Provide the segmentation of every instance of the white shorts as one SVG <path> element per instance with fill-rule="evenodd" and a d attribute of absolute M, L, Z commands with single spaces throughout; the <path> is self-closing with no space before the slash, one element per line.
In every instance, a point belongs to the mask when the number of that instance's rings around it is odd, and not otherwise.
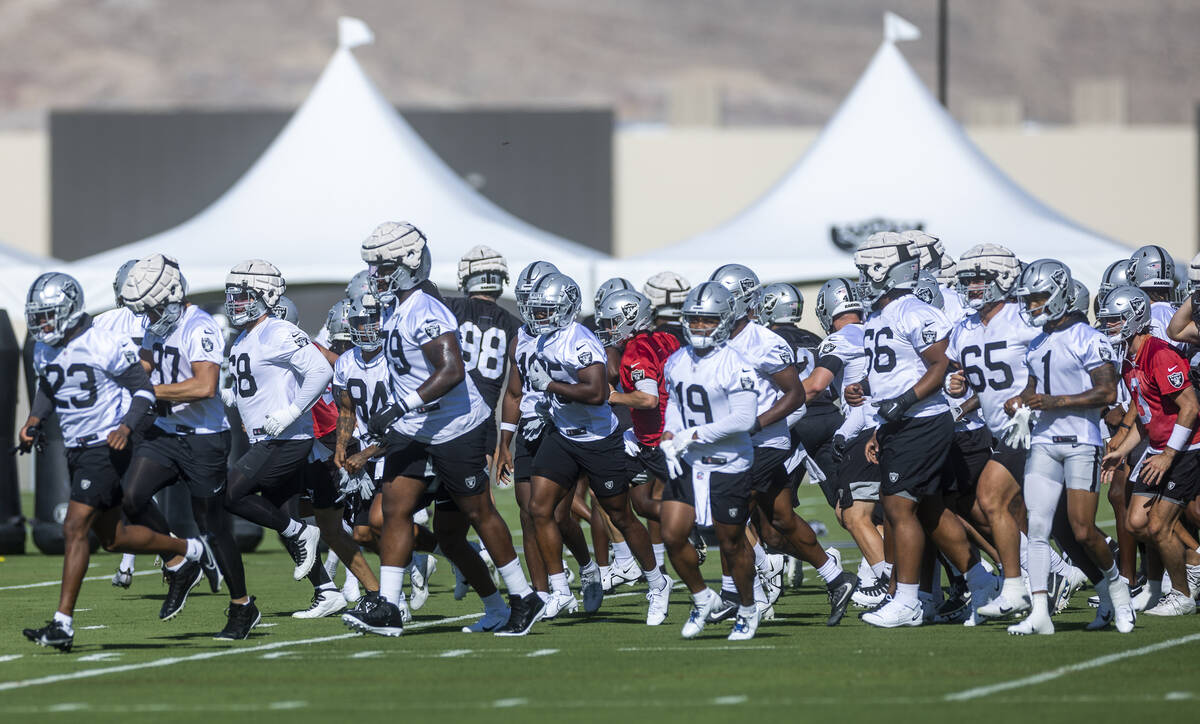
<path fill-rule="evenodd" d="M 1025 476 L 1036 475 L 1064 484 L 1068 490 L 1080 490 L 1094 493 L 1098 492 L 1101 454 L 1098 446 L 1079 443 L 1037 443 L 1032 445 L 1025 467 Z"/>

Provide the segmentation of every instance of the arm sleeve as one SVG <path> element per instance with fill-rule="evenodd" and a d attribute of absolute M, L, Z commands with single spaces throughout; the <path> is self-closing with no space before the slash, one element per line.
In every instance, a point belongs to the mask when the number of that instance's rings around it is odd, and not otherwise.
<path fill-rule="evenodd" d="M 635 388 L 637 391 L 657 397 L 659 393 L 658 382 L 652 379 L 642 379 L 635 383 Z"/>
<path fill-rule="evenodd" d="M 112 376 L 115 382 L 130 391 L 132 396 L 129 409 L 122 419 L 121 423 L 134 430 L 153 421 L 153 416 L 147 414 L 153 406 L 156 400 L 151 382 L 147 373 L 140 362 L 131 365 L 122 372 Z"/>
<path fill-rule="evenodd" d="M 30 416 L 35 417 L 40 420 L 45 420 L 54 410 L 54 405 L 52 400 L 46 390 L 45 382 L 39 379 L 30 411 Z"/>
<path fill-rule="evenodd" d="M 675 400 L 669 400 L 666 406 L 664 425 L 664 430 L 675 434 L 684 428 L 679 410 L 679 406 Z"/>
<path fill-rule="evenodd" d="M 313 345 L 305 345 L 292 354 L 290 360 L 291 367 L 302 375 L 302 382 L 293 403 L 303 411 L 309 410 L 321 397 L 328 387 L 333 376 L 333 371 L 322 353 Z"/>
<path fill-rule="evenodd" d="M 757 395 L 753 390 L 738 389 L 730 393 L 728 400 L 731 414 L 695 429 L 697 441 L 704 443 L 712 443 L 734 434 L 750 431 L 756 418 L 757 404 Z"/>

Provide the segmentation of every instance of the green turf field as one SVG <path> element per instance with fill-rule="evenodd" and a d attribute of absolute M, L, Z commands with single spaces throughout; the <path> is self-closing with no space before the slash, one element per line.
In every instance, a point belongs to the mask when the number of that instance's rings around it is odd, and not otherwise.
<path fill-rule="evenodd" d="M 459 633 L 480 610 L 475 596 L 454 602 L 452 575 L 444 561 L 432 580 L 433 595 L 402 638 L 353 636 L 338 619 L 293 620 L 289 612 L 306 607 L 312 588 L 291 580 L 292 563 L 270 537 L 245 561 L 251 590 L 263 613 L 264 623 L 247 642 L 216 642 L 210 636 L 223 626 L 224 595 L 211 595 L 203 582 L 175 621 L 161 623 L 156 617 L 165 589 L 146 557 L 128 592 L 108 585 L 118 557 L 96 554 L 80 599 L 74 652 L 62 654 L 27 643 L 19 629 L 42 624 L 56 606 L 60 558 L 37 555 L 10 556 L 0 564 L 0 721 L 24 721 L 18 715 L 58 721 L 85 713 L 91 722 L 164 713 L 173 721 L 207 721 L 244 713 L 293 722 L 342 717 L 408 716 L 423 720 L 614 721 L 614 717 L 676 721 L 739 721 L 762 715 L 828 722 L 884 717 L 881 721 L 1105 721 L 1187 714 L 1200 691 L 1195 665 L 1200 651 L 1200 617 L 1161 620 L 1143 617 L 1133 635 L 1080 630 L 1094 615 L 1081 591 L 1070 610 L 1056 619 L 1055 637 L 1013 638 L 998 623 L 977 629 L 947 626 L 887 631 L 870 629 L 851 612 L 839 628 L 826 628 L 827 599 L 810 568 L 804 586 L 779 600 L 777 621 L 763 623 L 755 640 L 741 645 L 727 642 L 728 624 L 712 627 L 697 641 L 678 637 L 690 603 L 685 591 L 676 588 L 667 624 L 652 630 L 644 625 L 644 587 L 622 587 L 591 620 L 580 617 L 535 626 L 530 636 L 517 639 Z M 815 487 L 804 486 L 801 513 L 830 527 L 827 543 L 845 540 Z M 496 492 L 508 520 L 515 521 L 511 491 Z M 717 565 L 710 560 L 705 572 L 719 581 Z M 858 558 L 847 549 L 846 568 L 853 570 Z"/>

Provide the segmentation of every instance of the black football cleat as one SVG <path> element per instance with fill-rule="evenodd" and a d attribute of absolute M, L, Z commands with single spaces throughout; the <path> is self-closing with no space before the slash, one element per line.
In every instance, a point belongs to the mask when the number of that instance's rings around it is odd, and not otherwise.
<path fill-rule="evenodd" d="M 213 637 L 217 640 L 243 640 L 249 637 L 251 631 L 261 620 L 261 614 L 255 603 L 255 599 L 252 595 L 247 604 L 241 605 L 231 603 L 227 610 L 228 619 L 225 628 Z"/>
<path fill-rule="evenodd" d="M 496 631 L 494 635 L 510 637 L 526 635 L 535 623 L 542 618 L 545 611 L 545 603 L 535 591 L 523 597 L 509 596 L 510 616 L 506 624 Z"/>
<path fill-rule="evenodd" d="M 160 619 L 165 621 L 173 618 L 184 608 L 189 593 L 205 577 L 199 561 L 185 561 L 177 571 L 170 571 L 164 568 L 164 574 L 169 586 L 167 594 L 160 611 Z"/>
<path fill-rule="evenodd" d="M 826 623 L 827 626 L 837 626 L 843 618 L 854 593 L 858 589 L 859 583 L 858 577 L 854 573 L 843 571 L 836 579 L 827 585 L 827 592 L 831 611 Z"/>
<path fill-rule="evenodd" d="M 73 633 L 69 633 L 61 623 L 52 619 L 44 627 L 37 629 L 24 629 L 23 633 L 28 640 L 41 646 L 54 648 L 63 652 L 70 652 L 73 645 Z"/>
<path fill-rule="evenodd" d="M 378 593 L 371 592 L 362 598 L 354 610 L 342 615 L 342 620 L 349 628 L 362 633 L 370 633 L 383 636 L 398 637 L 403 634 L 403 617 L 399 607 L 381 597 Z"/>
<path fill-rule="evenodd" d="M 721 590 L 721 602 L 711 610 L 707 619 L 708 623 L 715 623 L 727 620 L 735 616 L 739 607 L 738 593 Z"/>

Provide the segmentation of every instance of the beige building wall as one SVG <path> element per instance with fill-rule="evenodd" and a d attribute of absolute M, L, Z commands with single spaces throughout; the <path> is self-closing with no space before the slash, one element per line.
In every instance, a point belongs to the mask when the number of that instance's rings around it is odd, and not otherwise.
<path fill-rule="evenodd" d="M 49 149 L 46 134 L 40 131 L 13 131 L 0 133 L 0 243 L 35 254 L 47 255 L 50 248 L 49 223 Z"/>

